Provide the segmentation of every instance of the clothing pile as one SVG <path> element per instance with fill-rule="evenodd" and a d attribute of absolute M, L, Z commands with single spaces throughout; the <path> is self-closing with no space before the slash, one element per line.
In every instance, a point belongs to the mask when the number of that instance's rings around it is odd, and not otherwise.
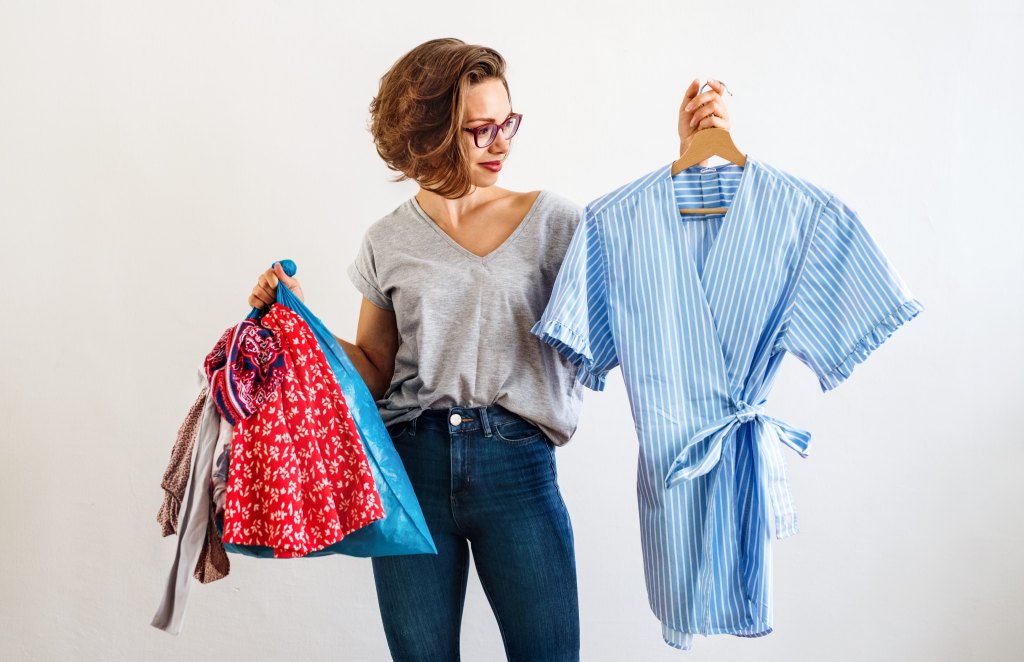
<path fill-rule="evenodd" d="M 255 308 L 245 320 L 225 330 L 198 370 L 199 393 L 180 426 L 162 482 L 165 495 L 157 516 L 164 536 L 177 534 L 177 549 L 162 601 L 151 625 L 174 634 L 180 632 L 190 586 L 189 574 L 204 584 L 226 577 L 230 569 L 227 552 L 259 557 L 289 558 L 335 554 L 363 557 L 436 552 L 417 500 L 370 393 L 332 334 L 284 285 L 278 285 L 277 300 L 263 314 Z M 296 272 L 293 261 L 281 261 L 289 276 Z"/>

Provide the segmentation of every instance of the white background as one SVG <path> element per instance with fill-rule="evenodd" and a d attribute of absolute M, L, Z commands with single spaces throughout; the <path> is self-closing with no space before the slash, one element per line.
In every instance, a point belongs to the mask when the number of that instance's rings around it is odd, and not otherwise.
<path fill-rule="evenodd" d="M 271 561 L 235 557 L 229 578 L 194 590 L 183 633 L 176 638 L 149 627 L 175 546 L 154 520 L 162 495 L 159 483 L 177 427 L 196 395 L 194 370 L 224 329 L 245 317 L 247 296 L 259 273 L 278 258 L 295 259 L 310 307 L 340 336 L 353 340 L 360 298 L 344 272 L 366 227 L 416 191 L 413 183 L 392 184 L 365 127 L 380 75 L 402 54 L 424 40 L 447 35 L 492 46 L 506 56 L 514 106 L 526 116 L 500 184 L 517 190 L 552 189 L 582 204 L 676 158 L 676 111 L 688 81 L 712 76 L 728 82 L 734 139 L 743 151 L 835 191 L 855 209 L 926 309 L 827 397 L 797 359 L 788 359 L 769 403 L 773 415 L 814 433 L 814 451 L 806 461 L 786 453 L 803 533 L 776 544 L 776 632 L 760 639 L 697 636 L 690 654 L 666 647 L 645 599 L 634 488 L 636 439 L 619 371 L 603 393 L 587 392 L 578 433 L 558 454 L 562 489 L 575 525 L 584 660 L 1019 660 L 1024 612 L 1022 445 L 1022 216 L 1020 206 L 1022 8 L 1011 2 L 706 3 L 536 2 L 473 3 L 213 2 L 0 2 L 0 260 L 5 280 L 0 441 L 0 658 L 7 660 L 385 660 L 388 656 L 367 559 Z M 465 660 L 504 659 L 498 629 L 473 572 L 462 633 Z"/>

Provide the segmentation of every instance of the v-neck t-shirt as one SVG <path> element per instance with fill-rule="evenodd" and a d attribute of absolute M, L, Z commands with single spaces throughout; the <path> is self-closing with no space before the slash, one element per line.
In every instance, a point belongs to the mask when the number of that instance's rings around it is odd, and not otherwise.
<path fill-rule="evenodd" d="M 576 430 L 583 390 L 577 376 L 578 366 L 529 332 L 547 304 L 563 258 L 582 215 L 582 208 L 556 193 L 542 190 L 516 228 L 498 247 L 481 257 L 459 244 L 431 219 L 413 196 L 365 230 L 359 250 L 346 272 L 356 287 L 371 303 L 395 313 L 399 337 L 394 374 L 386 393 L 376 404 L 384 423 L 388 426 L 415 418 L 423 409 L 500 405 L 540 428 L 554 445 L 564 445 Z"/>

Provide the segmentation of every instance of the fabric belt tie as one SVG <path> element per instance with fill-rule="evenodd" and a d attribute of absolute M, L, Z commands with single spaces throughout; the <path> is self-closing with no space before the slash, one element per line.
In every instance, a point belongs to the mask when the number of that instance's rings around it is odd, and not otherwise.
<path fill-rule="evenodd" d="M 753 406 L 742 400 L 733 400 L 731 413 L 703 427 L 692 436 L 670 467 L 665 479 L 667 490 L 683 482 L 711 472 L 719 465 L 726 444 L 733 440 L 742 425 L 752 424 L 753 449 L 756 465 L 756 488 L 747 493 L 745 510 L 751 513 L 748 532 L 737 539 L 740 566 L 743 570 L 743 584 L 749 600 L 761 610 L 768 606 L 769 585 L 758 540 L 765 526 L 766 504 L 770 504 L 774 517 L 776 537 L 782 539 L 798 532 L 797 519 L 780 444 L 787 445 L 803 457 L 807 456 L 811 434 L 764 414 L 764 400 Z M 731 525 L 719 522 L 716 512 L 723 472 L 716 470 L 712 476 L 707 509 L 704 519 L 702 554 L 699 563 L 699 580 L 702 599 L 701 617 L 704 632 L 710 629 L 713 578 L 712 545 L 716 523 L 729 529 Z"/>
<path fill-rule="evenodd" d="M 739 399 L 733 403 L 733 412 L 703 427 L 692 436 L 670 467 L 665 482 L 666 488 L 671 488 L 683 481 L 692 479 L 710 472 L 719 462 L 725 445 L 734 438 L 740 426 L 749 423 L 754 423 L 753 437 L 758 461 L 759 486 L 774 512 L 776 537 L 781 539 L 797 533 L 797 519 L 780 444 L 790 447 L 803 457 L 807 456 L 811 438 L 810 433 L 793 427 L 764 413 L 764 400 L 753 406 Z"/>

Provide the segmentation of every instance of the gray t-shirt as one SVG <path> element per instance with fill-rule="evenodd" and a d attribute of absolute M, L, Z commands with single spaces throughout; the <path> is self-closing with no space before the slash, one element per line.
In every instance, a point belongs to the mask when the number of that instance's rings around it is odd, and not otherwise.
<path fill-rule="evenodd" d="M 394 376 L 384 397 L 376 403 L 386 426 L 415 418 L 422 409 L 499 404 L 540 428 L 556 446 L 565 444 L 576 430 L 582 398 L 582 385 L 575 380 L 578 368 L 530 332 L 546 306 L 563 257 L 581 217 L 582 208 L 559 195 L 543 189 L 515 231 L 496 249 L 483 258 L 460 246 L 427 215 L 413 197 L 367 228 L 356 258 L 347 268 L 348 276 L 363 295 L 378 307 L 395 311 L 399 336 Z"/>

